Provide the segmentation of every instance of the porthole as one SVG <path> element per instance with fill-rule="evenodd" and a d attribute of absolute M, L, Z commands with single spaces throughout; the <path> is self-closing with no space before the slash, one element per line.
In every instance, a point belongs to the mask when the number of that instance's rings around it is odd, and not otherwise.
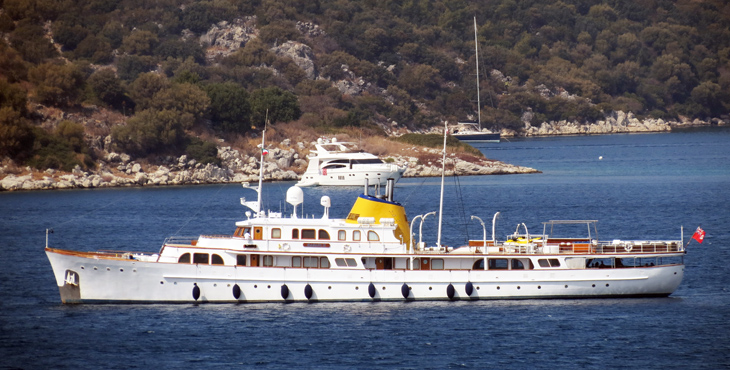
<path fill-rule="evenodd" d="M 521 289 L 520 286 L 517 286 L 517 289 L 520 290 Z"/>
<path fill-rule="evenodd" d="M 432 290 L 432 287 L 429 287 L 429 290 Z"/>
<path fill-rule="evenodd" d="M 99 270 L 98 269 L 96 266 L 92 268 L 95 270 Z"/>
<path fill-rule="evenodd" d="M 257 288 L 257 285 L 254 285 L 254 288 Z"/>
<path fill-rule="evenodd" d="M 359 287 L 357 286 L 356 285 L 355 290 L 359 290 Z"/>
<path fill-rule="evenodd" d="M 501 287 L 497 286 L 497 290 L 500 290 L 500 288 Z"/>
<path fill-rule="evenodd" d="M 81 270 L 85 269 L 84 266 L 80 266 L 80 269 L 83 269 Z M 676 275 L 676 272 L 675 273 Z"/>
<path fill-rule="evenodd" d="M 214 287 L 217 287 L 217 284 L 214 284 Z"/>
<path fill-rule="evenodd" d="M 137 273 L 135 272 L 137 272 L 136 268 L 132 270 L 134 271 L 133 272 Z"/>
<path fill-rule="evenodd" d="M 383 285 L 382 290 L 386 290 L 386 287 L 384 286 Z"/>
<path fill-rule="evenodd" d="M 538 286 L 538 289 L 541 289 L 541 286 Z"/>
<path fill-rule="evenodd" d="M 174 282 L 174 285 L 177 285 L 177 282 Z"/>
<path fill-rule="evenodd" d="M 161 286 L 163 283 L 164 285 L 164 281 L 160 281 Z"/>
<path fill-rule="evenodd" d="M 119 272 L 120 270 L 120 272 L 124 272 L 123 268 L 120 268 Z"/>
<path fill-rule="evenodd" d="M 478 290 L 480 290 L 480 287 L 478 286 L 475 288 Z"/>
<path fill-rule="evenodd" d="M 568 285 L 565 285 L 565 288 L 568 288 Z"/>
<path fill-rule="evenodd" d="M 609 284 L 607 282 L 606 287 L 609 287 Z"/>
<path fill-rule="evenodd" d="M 108 267 L 105 269 L 108 271 L 110 271 L 110 268 Z"/>
<path fill-rule="evenodd" d="M 270 289 L 271 287 L 271 285 L 268 285 L 267 288 Z"/>
<path fill-rule="evenodd" d="M 592 287 L 595 288 L 595 284 L 592 284 Z"/>

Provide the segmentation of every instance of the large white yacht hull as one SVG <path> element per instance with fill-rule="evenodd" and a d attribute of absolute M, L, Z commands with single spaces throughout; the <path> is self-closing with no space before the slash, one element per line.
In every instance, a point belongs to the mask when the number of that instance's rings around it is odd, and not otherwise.
<path fill-rule="evenodd" d="M 514 270 L 376 270 L 283 268 L 275 267 L 225 266 L 137 261 L 129 259 L 96 259 L 50 249 L 46 249 L 64 303 L 173 303 L 220 302 L 366 301 L 507 299 L 668 296 L 677 288 L 683 277 L 684 265 L 604 269 Z M 471 282 L 471 295 L 466 293 Z M 285 300 L 282 290 L 288 291 Z M 236 299 L 236 285 L 240 291 Z M 196 286 L 199 294 L 195 297 Z"/>

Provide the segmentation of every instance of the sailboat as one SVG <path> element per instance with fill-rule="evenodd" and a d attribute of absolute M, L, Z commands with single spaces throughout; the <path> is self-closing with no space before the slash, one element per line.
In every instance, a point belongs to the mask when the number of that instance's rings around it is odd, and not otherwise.
<path fill-rule="evenodd" d="M 475 43 L 476 65 L 476 76 L 477 98 L 477 115 L 478 119 L 477 122 L 458 122 L 456 126 L 451 128 L 451 135 L 464 142 L 480 143 L 481 142 L 500 142 L 500 132 L 495 133 L 485 129 L 483 131 L 481 124 L 481 110 L 479 84 L 479 73 L 477 27 L 475 16 L 474 18 Z"/>

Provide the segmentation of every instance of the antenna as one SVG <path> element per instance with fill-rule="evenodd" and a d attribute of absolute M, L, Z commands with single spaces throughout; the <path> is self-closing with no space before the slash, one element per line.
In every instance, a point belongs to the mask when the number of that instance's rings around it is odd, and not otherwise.
<path fill-rule="evenodd" d="M 444 186 L 445 169 L 446 149 L 446 145 L 448 130 L 448 121 L 445 121 L 444 138 L 443 152 L 442 161 L 442 169 L 441 190 L 440 194 L 439 217 L 438 229 L 437 242 L 437 247 L 441 247 L 442 222 L 443 214 L 443 208 Z"/>
<path fill-rule="evenodd" d="M 262 206 L 262 202 L 261 193 L 263 177 L 264 165 L 264 156 L 266 152 L 265 145 L 265 133 L 267 128 L 268 122 L 268 108 L 266 111 L 264 128 L 262 132 L 261 156 L 260 163 L 260 172 L 258 186 L 258 200 L 257 200 L 259 211 L 261 210 Z"/>

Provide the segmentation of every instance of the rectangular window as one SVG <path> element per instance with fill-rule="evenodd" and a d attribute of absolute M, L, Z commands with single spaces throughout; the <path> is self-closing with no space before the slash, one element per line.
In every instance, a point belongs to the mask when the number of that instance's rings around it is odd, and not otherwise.
<path fill-rule="evenodd" d="M 488 259 L 488 269 L 491 270 L 507 270 L 509 266 L 508 263 L 508 259 Z"/>
<path fill-rule="evenodd" d="M 263 255 L 263 266 L 269 267 L 273 266 L 273 256 L 269 255 L 265 255 L 264 257 Z"/>
<path fill-rule="evenodd" d="M 292 267 L 294 267 L 298 268 L 302 267 L 301 262 L 301 257 L 297 256 L 293 256 L 295 257 L 292 257 Z"/>
<path fill-rule="evenodd" d="M 281 229 L 279 228 L 273 228 L 271 231 L 271 238 L 274 239 L 280 239 L 281 237 Z"/>
<path fill-rule="evenodd" d="M 208 264 L 209 262 L 209 254 L 205 253 L 194 253 L 193 258 L 193 263 L 196 264 Z"/>
<path fill-rule="evenodd" d="M 304 239 L 315 239 L 316 237 L 316 231 L 313 229 L 302 229 L 301 232 L 301 238 Z"/>
<path fill-rule="evenodd" d="M 359 230 L 355 230 L 354 232 L 353 230 L 353 241 L 360 241 L 361 239 L 361 232 Z"/>
<path fill-rule="evenodd" d="M 412 269 L 415 270 L 420 270 L 420 264 L 421 262 L 419 258 L 417 258 L 413 260 L 412 265 Z"/>
<path fill-rule="evenodd" d="M 321 257 L 320 260 L 320 268 L 329 268 L 330 266 L 329 261 L 327 257 Z"/>
<path fill-rule="evenodd" d="M 246 259 L 247 261 L 246 255 L 237 255 L 237 260 L 236 264 L 239 266 L 246 266 Z"/>
<path fill-rule="evenodd" d="M 346 231 L 342 230 L 339 230 L 338 233 L 338 240 L 342 241 L 346 240 Z"/>
<path fill-rule="evenodd" d="M 431 262 L 431 269 L 434 270 L 443 270 L 444 268 L 444 260 L 442 259 L 432 259 Z"/>
<path fill-rule="evenodd" d="M 374 231 L 368 231 L 368 241 L 379 241 L 379 235 Z"/>
<path fill-rule="evenodd" d="M 299 239 L 299 230 L 297 229 L 292 229 L 292 239 Z"/>
<path fill-rule="evenodd" d="M 544 268 L 553 267 L 560 267 L 560 263 L 558 259 L 539 259 L 538 262 L 539 266 Z"/>
<path fill-rule="evenodd" d="M 304 257 L 303 260 L 303 264 L 305 268 L 317 268 L 318 266 L 318 262 L 319 258 L 317 257 Z"/>
<path fill-rule="evenodd" d="M 335 261 L 337 266 L 340 267 L 346 267 L 347 265 L 344 259 L 345 258 L 336 258 Z"/>

